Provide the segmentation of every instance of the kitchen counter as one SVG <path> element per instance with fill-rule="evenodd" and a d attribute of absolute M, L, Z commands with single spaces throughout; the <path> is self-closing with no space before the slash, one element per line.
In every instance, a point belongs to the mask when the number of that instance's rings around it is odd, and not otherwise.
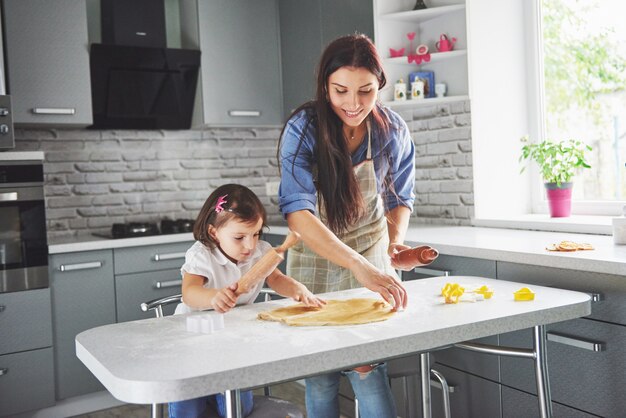
<path fill-rule="evenodd" d="M 495 228 L 443 226 L 411 226 L 407 232 L 406 241 L 409 245 L 425 244 L 432 245 L 443 254 L 541 266 L 619 275 L 626 275 L 626 245 L 614 245 L 612 236 L 531 231 Z M 70 238 L 51 242 L 49 248 L 50 254 L 139 246 L 189 241 L 194 240 L 191 233 L 119 239 L 108 239 L 89 236 L 82 238 Z M 561 252 L 550 252 L 544 249 L 550 244 L 557 243 L 564 240 L 569 240 L 581 243 L 591 243 L 595 249 L 591 251 Z M 289 229 L 285 226 L 271 226 L 268 233 L 284 235 Z"/>

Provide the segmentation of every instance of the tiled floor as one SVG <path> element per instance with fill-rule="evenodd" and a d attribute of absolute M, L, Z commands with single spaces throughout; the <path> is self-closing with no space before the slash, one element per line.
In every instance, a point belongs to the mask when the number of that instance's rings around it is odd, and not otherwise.
<path fill-rule="evenodd" d="M 76 416 L 78 418 L 149 418 L 151 410 L 150 406 L 142 405 L 125 405 L 118 407 Z M 278 385 L 272 386 L 272 396 L 288 400 L 300 406 L 303 411 L 305 410 L 304 403 L 304 387 L 296 382 L 291 382 Z M 164 408 L 164 418 L 168 418 L 167 408 Z M 258 394 L 263 394 L 260 389 Z"/>

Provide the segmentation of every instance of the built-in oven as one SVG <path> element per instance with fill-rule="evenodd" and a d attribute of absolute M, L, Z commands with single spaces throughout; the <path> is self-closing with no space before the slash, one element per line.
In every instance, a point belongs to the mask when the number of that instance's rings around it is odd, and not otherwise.
<path fill-rule="evenodd" d="M 44 179 L 42 161 L 6 161 L 2 160 L 0 166 L 0 292 L 11 292 L 48 287 L 48 251 L 45 216 L 45 204 L 43 187 Z"/>

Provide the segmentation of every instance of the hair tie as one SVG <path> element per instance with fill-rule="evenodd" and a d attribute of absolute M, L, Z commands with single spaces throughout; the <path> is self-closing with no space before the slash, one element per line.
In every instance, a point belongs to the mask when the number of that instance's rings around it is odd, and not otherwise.
<path fill-rule="evenodd" d="M 227 194 L 218 198 L 218 200 L 215 206 L 215 212 L 218 213 L 219 213 L 225 210 L 222 206 L 223 204 L 227 203 L 226 199 L 224 199 L 228 196 Z"/>

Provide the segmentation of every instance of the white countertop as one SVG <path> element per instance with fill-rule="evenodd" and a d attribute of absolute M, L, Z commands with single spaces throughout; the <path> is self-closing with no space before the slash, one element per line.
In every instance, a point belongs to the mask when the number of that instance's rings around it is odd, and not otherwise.
<path fill-rule="evenodd" d="M 408 245 L 426 244 L 434 246 L 443 254 L 517 263 L 626 276 L 626 245 L 614 245 L 612 236 L 519 230 L 498 228 L 445 226 L 411 226 L 407 232 L 406 241 Z M 120 239 L 108 239 L 89 236 L 78 238 L 57 239 L 49 244 L 49 254 L 151 245 L 189 241 L 193 241 L 193 235 L 189 233 Z M 591 251 L 561 252 L 550 252 L 545 249 L 549 244 L 556 243 L 565 240 L 569 240 L 581 243 L 591 243 L 595 249 Z M 285 235 L 289 229 L 285 226 L 270 226 L 269 233 Z"/>
<path fill-rule="evenodd" d="M 186 332 L 186 315 L 171 316 L 102 326 L 82 332 L 76 338 L 77 356 L 117 399 L 133 403 L 160 403 L 193 398 L 230 389 L 254 387 L 269 383 L 279 382 L 429 350 L 458 342 L 581 317 L 590 314 L 590 297 L 583 293 L 532 285 L 537 297 L 533 302 L 514 302 L 512 293 L 525 285 L 506 281 L 464 276 L 451 276 L 405 282 L 410 302 L 405 312 L 400 312 L 387 321 L 356 326 L 290 327 L 280 323 L 259 321 L 256 317 L 258 312 L 294 303 L 290 299 L 242 306 L 224 314 L 225 328 L 211 335 Z M 474 303 L 464 302 L 454 305 L 444 305 L 440 292 L 445 282 L 455 282 L 470 288 L 484 283 L 496 291 L 492 299 Z M 324 295 L 336 299 L 356 297 L 379 297 L 366 289 L 360 288 Z"/>
<path fill-rule="evenodd" d="M 433 246 L 442 254 L 517 263 L 611 274 L 626 276 L 626 245 L 614 245 L 612 236 L 520 230 L 497 228 L 446 226 L 411 226 L 407 232 L 406 243 L 410 245 L 425 244 Z M 558 243 L 564 240 L 592 244 L 595 249 L 591 251 L 561 252 L 550 252 L 545 249 L 549 244 Z M 285 234 L 288 227 L 272 227 L 270 232 Z"/>

